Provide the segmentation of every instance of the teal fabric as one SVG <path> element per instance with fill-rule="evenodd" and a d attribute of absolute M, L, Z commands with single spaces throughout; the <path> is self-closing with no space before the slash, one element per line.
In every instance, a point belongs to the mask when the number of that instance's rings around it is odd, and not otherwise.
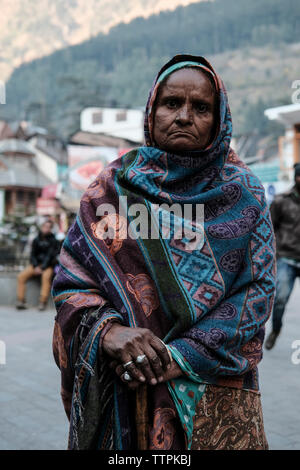
<path fill-rule="evenodd" d="M 205 392 L 206 386 L 201 379 L 198 374 L 195 374 L 188 362 L 180 352 L 171 345 L 167 345 L 167 346 L 171 353 L 173 358 L 178 364 L 186 376 L 184 376 L 174 379 L 168 382 L 168 389 L 173 399 L 183 428 L 185 432 L 187 448 L 191 450 L 193 430 L 193 421 L 196 411 L 196 407 Z"/>
<path fill-rule="evenodd" d="M 215 77 L 214 73 L 210 70 L 203 64 L 199 62 L 188 61 L 184 61 L 175 64 L 171 66 L 163 72 L 160 76 L 157 81 L 158 84 L 162 81 L 169 75 L 175 71 L 185 67 L 198 67 L 203 68 L 208 71 L 211 75 Z"/>

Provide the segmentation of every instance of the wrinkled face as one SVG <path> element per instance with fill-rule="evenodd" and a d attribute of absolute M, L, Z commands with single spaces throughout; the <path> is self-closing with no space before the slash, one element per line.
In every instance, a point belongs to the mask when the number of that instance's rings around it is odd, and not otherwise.
<path fill-rule="evenodd" d="M 158 91 L 158 95 L 156 99 L 154 112 L 153 135 L 156 146 L 163 150 L 173 153 L 195 150 L 205 149 L 213 137 L 215 126 L 215 118 L 216 98 L 214 88 L 206 74 L 197 69 L 191 68 L 184 68 L 172 73 L 161 85 Z"/>

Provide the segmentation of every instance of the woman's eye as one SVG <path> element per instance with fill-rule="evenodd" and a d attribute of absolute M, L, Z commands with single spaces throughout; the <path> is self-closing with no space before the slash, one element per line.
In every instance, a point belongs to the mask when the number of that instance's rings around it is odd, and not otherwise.
<path fill-rule="evenodd" d="M 197 111 L 201 113 L 203 113 L 207 111 L 207 105 L 205 104 L 198 104 L 197 107 Z"/>
<path fill-rule="evenodd" d="M 172 109 L 176 108 L 178 104 L 176 100 L 172 99 L 173 100 L 168 100 L 166 103 L 168 107 Z"/>

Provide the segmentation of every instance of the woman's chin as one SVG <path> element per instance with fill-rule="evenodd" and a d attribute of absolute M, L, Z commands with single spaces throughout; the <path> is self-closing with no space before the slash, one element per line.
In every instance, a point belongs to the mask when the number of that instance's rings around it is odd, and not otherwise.
<path fill-rule="evenodd" d="M 169 141 L 164 143 L 163 145 L 159 146 L 160 149 L 169 152 L 167 153 L 172 153 L 176 154 L 203 150 L 207 146 L 207 142 L 193 141 L 190 135 L 185 136 L 183 133 L 183 135 L 173 136 L 169 140 Z"/>
<path fill-rule="evenodd" d="M 160 147 L 160 149 L 169 153 L 178 154 L 183 154 L 187 152 L 196 151 L 198 151 L 205 147 L 201 146 L 201 145 L 202 144 L 193 145 L 182 142 L 174 143 Z"/>

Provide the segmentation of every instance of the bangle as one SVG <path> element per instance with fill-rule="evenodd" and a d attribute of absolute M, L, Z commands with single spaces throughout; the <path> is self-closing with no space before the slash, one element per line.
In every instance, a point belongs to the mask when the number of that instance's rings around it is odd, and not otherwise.
<path fill-rule="evenodd" d="M 170 363 L 171 362 L 173 361 L 173 357 L 169 348 L 168 345 L 167 345 L 159 338 L 158 338 L 163 344 L 166 348 L 170 359 Z"/>

